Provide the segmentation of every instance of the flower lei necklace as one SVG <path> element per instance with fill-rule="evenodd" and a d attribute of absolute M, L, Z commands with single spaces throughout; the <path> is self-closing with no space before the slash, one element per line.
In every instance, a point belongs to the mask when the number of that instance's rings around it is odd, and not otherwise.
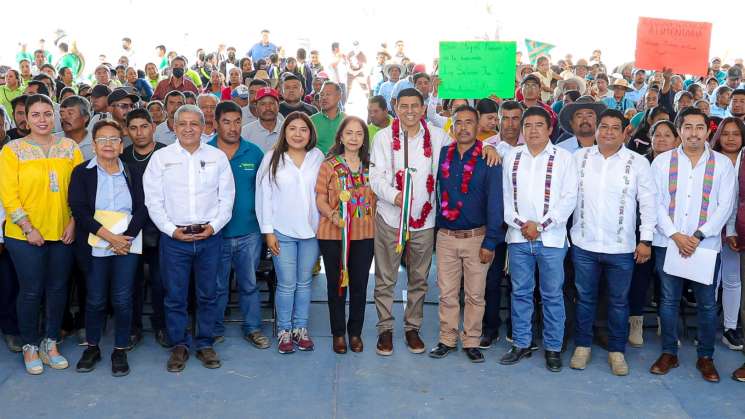
<path fill-rule="evenodd" d="M 422 228 L 426 220 L 433 208 L 431 202 L 434 189 L 435 181 L 433 174 L 429 172 L 426 183 L 426 189 L 429 195 L 427 200 L 424 204 L 421 211 L 420 217 L 415 219 L 409 214 L 409 226 L 413 228 Z M 428 158 L 432 158 L 432 146 L 430 132 L 424 118 L 420 121 L 424 131 L 424 141 L 423 145 L 424 151 L 424 156 Z M 401 150 L 400 129 L 400 121 L 397 117 L 392 123 L 392 138 L 393 136 L 392 147 L 395 152 Z M 396 190 L 403 191 L 404 179 L 404 170 L 400 170 L 395 173 Z"/>
<path fill-rule="evenodd" d="M 478 158 L 482 152 L 482 142 L 477 141 L 470 158 L 464 165 L 464 170 L 460 188 L 461 193 L 467 194 L 469 190 L 469 186 Z M 443 217 L 450 221 L 454 221 L 459 218 L 461 209 L 463 206 L 463 201 L 457 201 L 455 208 L 450 208 L 450 199 L 448 191 L 443 191 L 441 195 L 441 213 Z M 457 143 L 453 142 L 448 148 L 446 158 L 440 166 L 442 179 L 448 179 L 450 176 L 450 166 L 454 157 Z"/>

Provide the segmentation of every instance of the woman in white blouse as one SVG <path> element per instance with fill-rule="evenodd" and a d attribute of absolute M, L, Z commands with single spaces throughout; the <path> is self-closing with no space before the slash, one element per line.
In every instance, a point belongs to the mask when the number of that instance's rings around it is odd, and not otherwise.
<path fill-rule="evenodd" d="M 280 353 L 293 353 L 296 345 L 300 351 L 313 350 L 313 343 L 307 331 L 311 290 L 312 269 L 319 255 L 319 249 L 315 234 L 319 219 L 316 203 L 315 186 L 320 166 L 324 158 L 323 153 L 316 147 L 317 135 L 309 117 L 302 112 L 292 112 L 284 121 L 276 145 L 263 158 L 257 178 L 257 216 L 261 231 L 265 235 L 268 247 L 272 253 L 278 281 L 276 300 L 277 324 L 279 331 L 278 349 Z"/>

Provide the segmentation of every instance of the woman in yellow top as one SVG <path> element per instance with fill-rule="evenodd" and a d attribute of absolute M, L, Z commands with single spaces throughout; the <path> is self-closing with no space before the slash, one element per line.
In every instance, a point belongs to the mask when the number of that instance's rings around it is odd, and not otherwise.
<path fill-rule="evenodd" d="M 67 292 L 67 284 L 73 256 L 71 244 L 74 239 L 75 226 L 68 203 L 68 188 L 73 168 L 84 160 L 75 141 L 65 138 L 56 138 L 52 132 L 54 125 L 54 111 L 52 102 L 46 95 L 36 94 L 26 99 L 25 108 L 30 135 L 10 142 L 0 152 L 0 197 L 6 210 L 5 235 L 6 247 L 16 268 L 20 288 L 17 306 L 26 371 L 33 375 L 43 373 L 42 362 L 57 370 L 67 368 L 68 362 L 59 352 L 57 347 Z M 46 303 L 46 334 L 39 347 L 38 325 L 40 307 L 44 296 Z"/>

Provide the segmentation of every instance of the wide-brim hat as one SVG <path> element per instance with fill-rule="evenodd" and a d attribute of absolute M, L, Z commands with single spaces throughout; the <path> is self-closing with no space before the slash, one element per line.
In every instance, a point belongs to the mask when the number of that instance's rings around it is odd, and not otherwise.
<path fill-rule="evenodd" d="M 627 80 L 623 78 L 621 78 L 614 80 L 614 81 L 608 88 L 611 90 L 618 87 L 623 88 L 624 90 L 628 92 L 633 91 L 633 90 L 629 85 Z"/>
<path fill-rule="evenodd" d="M 573 129 L 571 127 L 571 120 L 576 112 L 583 109 L 588 109 L 593 111 L 598 117 L 607 107 L 604 103 L 596 101 L 592 96 L 582 96 L 572 103 L 563 106 L 558 116 L 559 122 L 562 129 L 571 134 L 574 134 Z"/>
<path fill-rule="evenodd" d="M 392 63 L 387 65 L 386 65 L 384 69 L 384 74 L 385 72 L 386 76 L 390 77 L 390 73 L 391 69 L 395 68 L 399 68 L 400 74 L 404 74 L 405 70 L 405 68 L 401 65 L 397 63 Z"/>
<path fill-rule="evenodd" d="M 562 91 L 564 91 L 564 87 L 566 83 L 572 81 L 576 83 L 578 87 L 578 91 L 579 91 L 581 95 L 584 95 L 586 91 L 586 82 L 584 79 L 574 75 L 571 75 L 557 82 L 557 87 Z"/>

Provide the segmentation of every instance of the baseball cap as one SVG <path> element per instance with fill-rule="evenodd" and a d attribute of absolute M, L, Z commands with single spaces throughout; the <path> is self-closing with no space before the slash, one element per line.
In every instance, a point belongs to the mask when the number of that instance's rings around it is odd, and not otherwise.
<path fill-rule="evenodd" d="M 91 97 L 97 98 L 102 97 L 106 97 L 113 92 L 111 90 L 108 86 L 100 84 L 96 84 L 93 88 L 91 92 Z"/>
<path fill-rule="evenodd" d="M 262 87 L 257 91 L 256 96 L 256 101 L 258 101 L 267 96 L 271 97 L 278 101 L 279 101 L 279 95 L 276 89 L 274 89 L 270 87 Z"/>
<path fill-rule="evenodd" d="M 137 104 L 141 98 L 137 95 L 132 93 L 124 88 L 116 88 L 108 95 L 107 100 L 108 104 L 110 105 L 115 102 L 128 98 L 131 99 L 134 104 Z"/>
<path fill-rule="evenodd" d="M 233 98 L 248 99 L 249 97 L 249 90 L 247 86 L 243 85 L 239 85 L 232 91 L 231 96 Z"/>
<path fill-rule="evenodd" d="M 541 83 L 540 78 L 534 74 L 531 73 L 531 74 L 526 75 L 521 82 L 521 86 L 527 82 L 530 81 L 532 81 L 540 85 Z"/>

